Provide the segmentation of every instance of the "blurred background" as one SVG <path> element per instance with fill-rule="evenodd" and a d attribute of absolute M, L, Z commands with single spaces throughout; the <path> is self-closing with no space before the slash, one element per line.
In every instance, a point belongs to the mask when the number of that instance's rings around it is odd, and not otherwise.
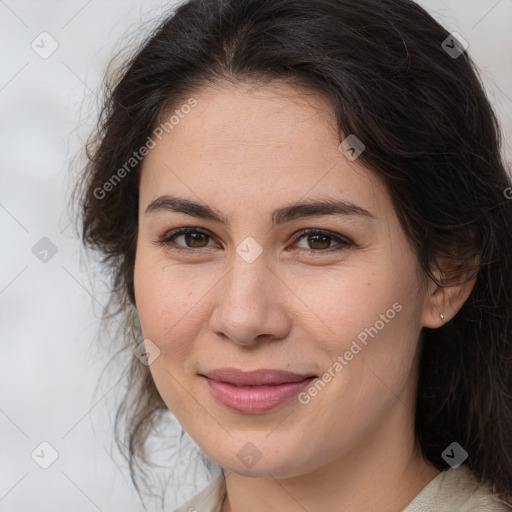
<path fill-rule="evenodd" d="M 85 266 L 67 205 L 80 162 L 78 156 L 98 114 L 100 82 L 111 57 L 127 43 L 140 40 L 176 2 L 149 0 L 0 0 L 0 235 L 0 333 L 3 353 L 0 361 L 0 512 L 70 511 L 79 512 L 131 512 L 144 510 L 131 482 L 125 462 L 117 455 L 113 443 L 112 425 L 123 369 L 115 366 L 102 373 L 112 354 L 94 341 L 100 328 L 100 314 L 109 294 L 97 278 L 98 266 Z M 475 61 L 503 126 L 505 160 L 512 162 L 510 139 L 512 128 L 512 0 L 425 0 L 418 2 L 450 31 L 458 31 L 469 44 L 468 51 Z M 170 511 L 207 484 L 211 476 L 188 466 L 198 447 L 185 435 L 180 467 L 180 487 L 170 489 L 164 509 Z M 181 429 L 171 421 L 163 435 L 173 442 Z M 173 455 L 172 451 L 160 453 L 160 464 Z M 158 499 L 148 503 L 148 510 L 158 510 Z"/>

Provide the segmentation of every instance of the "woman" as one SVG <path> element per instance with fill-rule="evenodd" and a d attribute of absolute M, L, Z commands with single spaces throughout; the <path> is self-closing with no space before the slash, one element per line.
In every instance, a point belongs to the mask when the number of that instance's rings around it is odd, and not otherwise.
<path fill-rule="evenodd" d="M 145 458 L 145 440 L 169 410 L 206 455 L 223 469 L 219 478 L 177 510 L 225 512 L 315 510 L 373 511 L 462 510 L 499 511 L 512 509 L 512 204 L 505 192 L 511 185 L 500 150 L 500 128 L 462 38 L 445 30 L 419 6 L 409 0 L 189 0 L 164 20 L 111 83 L 97 132 L 88 147 L 89 162 L 81 180 L 84 242 L 102 251 L 113 275 L 113 300 L 126 315 L 133 336 L 125 341 L 134 352 L 126 400 L 116 418 L 128 424 L 128 458 L 132 472 Z"/>

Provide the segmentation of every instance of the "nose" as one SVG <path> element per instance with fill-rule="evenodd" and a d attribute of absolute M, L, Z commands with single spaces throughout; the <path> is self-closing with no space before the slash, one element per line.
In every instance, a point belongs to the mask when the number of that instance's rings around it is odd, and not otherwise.
<path fill-rule="evenodd" d="M 210 321 L 210 328 L 216 334 L 239 345 L 251 346 L 260 344 L 264 341 L 276 340 L 285 338 L 289 332 L 291 324 L 290 318 L 285 307 L 285 303 L 289 303 L 290 297 L 286 298 L 286 294 L 291 294 L 287 287 L 268 266 L 263 254 L 252 263 L 248 263 L 236 255 L 231 270 L 217 288 L 216 303 Z"/>

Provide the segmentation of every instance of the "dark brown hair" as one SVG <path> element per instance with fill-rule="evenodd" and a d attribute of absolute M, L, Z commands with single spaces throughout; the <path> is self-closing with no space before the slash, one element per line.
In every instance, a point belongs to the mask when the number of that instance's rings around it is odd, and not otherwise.
<path fill-rule="evenodd" d="M 129 319 L 125 342 L 130 349 L 142 341 L 134 307 L 133 277 L 137 232 L 139 161 L 105 192 L 105 185 L 143 144 L 166 114 L 194 91 L 207 83 L 283 80 L 327 95 L 336 116 L 340 139 L 354 133 L 367 147 L 358 159 L 384 179 L 403 228 L 426 274 L 442 286 L 450 280 L 435 279 L 441 261 L 454 260 L 462 270 L 479 272 L 475 286 L 459 313 L 440 329 L 424 329 L 416 415 L 416 434 L 425 458 L 440 469 L 448 468 L 440 454 L 455 440 L 470 454 L 466 462 L 476 476 L 512 503 L 512 203 L 505 193 L 511 185 L 501 152 L 502 137 L 498 120 L 486 95 L 477 68 L 467 52 L 451 56 L 441 44 L 451 35 L 421 7 L 409 0 L 190 0 L 171 12 L 118 71 L 106 81 L 105 99 L 98 126 L 87 146 L 88 163 L 78 184 L 84 244 L 100 251 L 113 279 L 111 304 Z M 130 468 L 136 488 L 135 470 L 146 459 L 145 442 L 167 411 L 147 368 L 132 357 L 126 394 L 116 416 L 116 428 L 125 425 Z"/>

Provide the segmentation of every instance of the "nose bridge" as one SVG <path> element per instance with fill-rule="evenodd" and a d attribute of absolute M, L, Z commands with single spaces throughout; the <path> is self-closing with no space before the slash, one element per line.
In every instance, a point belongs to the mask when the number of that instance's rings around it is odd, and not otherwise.
<path fill-rule="evenodd" d="M 268 266 L 268 262 L 262 252 L 253 261 L 249 262 L 238 254 L 234 255 L 231 270 L 225 280 L 217 299 L 217 303 L 211 319 L 211 327 L 217 334 L 221 334 L 239 344 L 250 345 L 264 338 L 283 337 L 289 325 L 286 316 L 279 303 L 276 284 L 272 284 L 268 279 L 276 279 L 273 273 Z"/>
<path fill-rule="evenodd" d="M 253 303 L 252 307 L 258 307 L 268 299 L 266 296 L 266 281 L 269 277 L 269 274 L 273 275 L 267 267 L 268 264 L 264 254 L 260 252 L 260 255 L 253 260 L 247 260 L 238 254 L 233 257 L 232 269 L 228 276 L 228 282 L 224 299 L 230 300 L 231 299 L 237 302 L 248 300 Z"/>

